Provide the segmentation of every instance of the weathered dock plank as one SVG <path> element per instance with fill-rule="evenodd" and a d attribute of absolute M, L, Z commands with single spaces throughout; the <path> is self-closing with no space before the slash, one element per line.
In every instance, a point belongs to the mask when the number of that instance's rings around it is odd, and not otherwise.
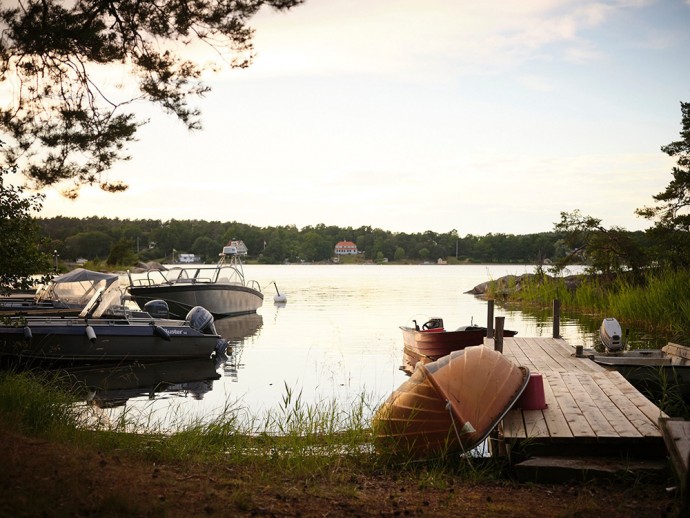
<path fill-rule="evenodd" d="M 531 372 L 538 372 L 542 375 L 546 408 L 537 410 L 514 409 L 509 412 L 503 422 L 501 431 L 504 439 L 512 444 L 538 444 L 542 447 L 551 443 L 556 450 L 566 444 L 581 445 L 583 450 L 597 444 L 606 445 L 606 449 L 619 445 L 624 449 L 638 444 L 653 445 L 656 452 L 665 445 L 657 421 L 663 412 L 634 388 L 619 372 L 611 371 L 587 358 L 576 356 L 572 347 L 562 339 L 513 337 L 504 339 L 503 350 L 505 355 L 518 364 L 527 366 Z M 493 347 L 493 340 L 487 340 L 486 346 Z"/>

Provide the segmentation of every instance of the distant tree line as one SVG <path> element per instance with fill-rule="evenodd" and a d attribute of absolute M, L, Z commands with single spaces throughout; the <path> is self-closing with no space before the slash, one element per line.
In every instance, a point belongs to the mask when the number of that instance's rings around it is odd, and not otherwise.
<path fill-rule="evenodd" d="M 288 262 L 323 262 L 332 259 L 336 242 L 345 240 L 355 242 L 363 259 L 370 261 L 418 262 L 456 259 L 462 262 L 535 264 L 565 256 L 569 251 L 560 234 L 555 232 L 519 235 L 497 233 L 480 236 L 468 234 L 461 238 L 456 229 L 443 233 L 428 231 L 417 233 L 393 232 L 367 226 L 345 228 L 321 224 L 299 228 L 293 225 L 272 227 L 259 227 L 243 223 L 193 220 L 127 220 L 96 217 L 80 218 L 57 217 L 37 220 L 45 239 L 44 253 L 58 252 L 61 260 L 75 261 L 79 258 L 94 260 L 104 260 L 111 264 L 134 264 L 139 261 L 172 261 L 172 253 L 195 253 L 205 262 L 215 262 L 223 246 L 233 239 L 242 239 L 248 247 L 250 259 L 263 263 L 274 264 Z"/>

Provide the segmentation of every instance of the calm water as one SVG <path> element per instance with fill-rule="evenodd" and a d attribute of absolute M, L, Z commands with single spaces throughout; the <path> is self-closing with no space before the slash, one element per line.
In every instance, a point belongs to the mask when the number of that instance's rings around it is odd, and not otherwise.
<path fill-rule="evenodd" d="M 234 344 L 234 353 L 226 363 L 215 366 L 189 366 L 188 382 L 170 376 L 176 383 L 171 386 L 160 386 L 157 391 L 144 388 L 97 394 L 108 416 L 115 419 L 123 412 L 146 415 L 145 421 L 155 428 L 175 429 L 194 419 L 212 419 L 229 407 L 244 408 L 255 417 L 281 408 L 288 393 L 300 394 L 301 402 L 309 405 L 335 401 L 344 409 L 364 395 L 374 408 L 407 378 L 399 369 L 402 361 L 402 336 L 398 326 L 410 324 L 413 318 L 421 324 L 431 316 L 443 317 L 446 328 L 452 329 L 472 322 L 486 326 L 487 303 L 464 293 L 480 283 L 509 274 L 533 273 L 534 267 L 510 265 L 427 266 L 269 265 L 245 266 L 245 275 L 264 286 L 265 300 L 257 315 L 224 319 L 216 321 L 217 331 Z M 533 316 L 495 308 L 495 316 L 505 316 L 505 328 L 518 330 L 520 336 L 550 336 L 552 331 L 551 315 Z M 576 322 L 562 319 L 561 334 L 573 344 L 591 345 L 594 339 L 591 330 L 582 329 Z M 278 305 L 273 302 L 275 293 L 274 280 L 288 303 Z M 221 378 L 211 381 L 200 381 L 215 369 Z"/>

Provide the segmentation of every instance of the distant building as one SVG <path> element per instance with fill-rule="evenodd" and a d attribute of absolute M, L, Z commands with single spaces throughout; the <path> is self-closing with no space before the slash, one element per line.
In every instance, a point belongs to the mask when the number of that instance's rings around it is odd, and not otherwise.
<path fill-rule="evenodd" d="M 343 255 L 356 255 L 358 252 L 356 244 L 350 241 L 340 241 L 335 246 L 334 252 L 336 256 Z"/>
<path fill-rule="evenodd" d="M 182 253 L 178 254 L 178 262 L 181 263 L 189 264 L 198 263 L 202 260 L 201 259 L 200 257 L 194 254 L 185 253 Z"/>

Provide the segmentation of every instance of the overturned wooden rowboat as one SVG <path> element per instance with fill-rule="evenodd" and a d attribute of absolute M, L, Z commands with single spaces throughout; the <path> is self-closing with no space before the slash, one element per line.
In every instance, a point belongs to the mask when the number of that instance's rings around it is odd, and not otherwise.
<path fill-rule="evenodd" d="M 402 454 L 416 458 L 436 457 L 455 452 L 471 450 L 485 439 L 515 403 L 524 390 L 529 380 L 529 370 L 525 367 L 516 365 L 504 356 L 485 346 L 470 346 L 428 364 L 419 363 L 411 377 L 395 390 L 374 416 L 373 424 L 376 446 L 384 453 Z"/>

